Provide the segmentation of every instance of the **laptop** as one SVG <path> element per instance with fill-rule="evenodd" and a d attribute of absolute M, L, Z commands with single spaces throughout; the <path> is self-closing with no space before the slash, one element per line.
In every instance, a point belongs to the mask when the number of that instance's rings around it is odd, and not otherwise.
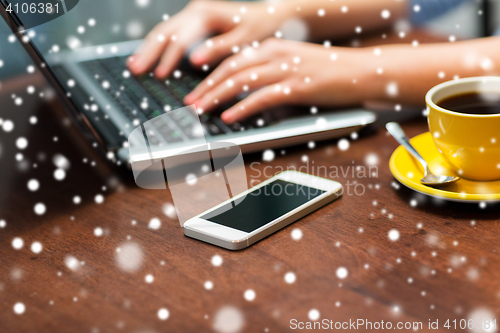
<path fill-rule="evenodd" d="M 118 164 L 130 166 L 130 161 L 139 162 L 150 158 L 149 152 L 153 151 L 156 158 L 164 158 L 196 146 L 200 138 L 192 134 L 191 125 L 198 115 L 187 112 L 177 113 L 171 111 L 184 107 L 183 99 L 208 73 L 191 68 L 186 60 L 181 63 L 175 76 L 160 80 L 150 73 L 135 78 L 127 69 L 126 60 L 137 48 L 142 41 L 136 40 L 56 51 L 52 48 L 49 52 L 41 52 L 38 41 L 30 36 L 30 29 L 24 31 L 23 24 L 15 12 L 7 12 L 8 1 L 1 0 L 0 13 L 49 82 L 56 90 L 73 118 L 91 142 L 98 142 L 108 159 Z M 283 107 L 263 112 L 242 122 L 228 125 L 219 118 L 217 112 L 198 116 L 207 142 L 227 142 L 238 145 L 243 153 L 294 145 L 310 141 L 319 141 L 348 135 L 375 121 L 375 115 L 371 112 L 360 109 L 321 111 L 314 115 L 308 109 L 297 107 Z M 149 141 L 149 146 L 130 157 L 128 146 L 128 137 L 133 130 L 147 121 L 155 139 Z M 219 112 L 230 106 L 222 105 Z"/>

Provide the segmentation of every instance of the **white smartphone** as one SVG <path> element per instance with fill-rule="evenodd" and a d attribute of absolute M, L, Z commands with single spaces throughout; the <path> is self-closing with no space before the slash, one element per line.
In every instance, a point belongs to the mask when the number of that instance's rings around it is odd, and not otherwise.
<path fill-rule="evenodd" d="M 285 171 L 242 193 L 185 222 L 184 227 L 184 235 L 203 241 L 231 250 L 239 250 L 245 248 L 340 197 L 342 193 L 342 185 L 338 182 L 295 171 Z"/>

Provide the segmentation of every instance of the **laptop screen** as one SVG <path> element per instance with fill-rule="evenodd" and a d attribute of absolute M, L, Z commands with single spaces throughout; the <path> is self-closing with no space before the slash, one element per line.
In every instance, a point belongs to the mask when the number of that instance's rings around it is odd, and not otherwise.
<path fill-rule="evenodd" d="M 13 0 L 1 0 L 5 7 L 10 7 L 10 16 L 16 15 L 23 25 L 27 28 L 26 33 L 30 36 L 30 40 L 42 54 L 48 54 L 54 52 L 81 48 L 82 47 L 121 42 L 129 40 L 141 39 L 157 24 L 165 18 L 173 15 L 179 11 L 187 4 L 188 0 L 163 1 L 151 0 L 87 0 L 83 1 L 73 0 L 49 0 L 45 1 Z M 53 13 L 47 14 L 50 10 Z"/>
<path fill-rule="evenodd" d="M 88 133 L 109 150 L 121 147 L 129 132 L 134 126 L 134 118 L 125 116 L 120 112 L 127 107 L 119 104 L 120 100 L 115 97 L 122 85 L 106 75 L 112 74 L 120 76 L 127 76 L 125 62 L 126 58 L 136 50 L 142 38 L 157 24 L 175 14 L 187 4 L 188 0 L 168 1 L 142 0 L 48 0 L 44 2 L 23 0 L 0 0 L 2 16 L 14 33 L 8 37 L 12 43 L 17 38 L 52 84 L 69 107 L 76 119 L 86 118 L 79 123 L 87 124 Z M 101 63 L 95 59 L 114 59 L 108 63 Z M 117 63 L 120 69 L 119 74 L 114 67 Z M 113 108 L 121 111 L 113 112 Z M 33 71 L 30 66 L 27 71 Z"/>

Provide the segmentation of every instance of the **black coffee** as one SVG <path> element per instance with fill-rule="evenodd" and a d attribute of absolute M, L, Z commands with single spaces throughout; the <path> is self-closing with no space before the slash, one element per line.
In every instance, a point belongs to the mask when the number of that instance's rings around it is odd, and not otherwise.
<path fill-rule="evenodd" d="M 492 92 L 478 93 L 474 92 L 472 93 L 466 93 L 452 96 L 444 99 L 438 102 L 437 105 L 445 109 L 457 112 L 469 114 L 500 114 L 500 92 Z"/>

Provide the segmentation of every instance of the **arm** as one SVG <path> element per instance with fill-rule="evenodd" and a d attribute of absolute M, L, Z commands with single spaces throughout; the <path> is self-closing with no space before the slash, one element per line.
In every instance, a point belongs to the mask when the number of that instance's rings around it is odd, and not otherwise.
<path fill-rule="evenodd" d="M 336 1 L 314 0 L 293 0 L 287 4 L 290 16 L 294 16 L 305 21 L 309 29 L 309 35 L 310 39 L 317 40 L 328 38 L 334 38 L 345 37 L 354 34 L 356 27 L 360 27 L 364 32 L 388 27 L 397 20 L 406 17 L 409 11 L 408 9 L 409 5 L 407 0 L 358 0 Z M 324 9 L 324 15 L 320 16 L 320 9 Z"/>
<path fill-rule="evenodd" d="M 500 45 L 500 37 L 492 37 L 453 43 L 445 43 L 422 45 L 417 47 L 392 45 L 380 47 L 380 56 L 374 56 L 373 49 L 370 50 L 372 54 L 371 59 L 365 69 L 366 73 L 375 73 L 378 68 L 382 68 L 383 74 L 372 75 L 371 83 L 368 82 L 373 99 L 382 99 L 411 104 L 423 104 L 425 93 L 433 86 L 441 82 L 451 80 L 456 77 L 462 77 L 492 75 L 497 75 L 500 68 L 500 55 L 497 51 Z M 395 92 L 396 89 L 398 94 L 390 94 Z"/>

